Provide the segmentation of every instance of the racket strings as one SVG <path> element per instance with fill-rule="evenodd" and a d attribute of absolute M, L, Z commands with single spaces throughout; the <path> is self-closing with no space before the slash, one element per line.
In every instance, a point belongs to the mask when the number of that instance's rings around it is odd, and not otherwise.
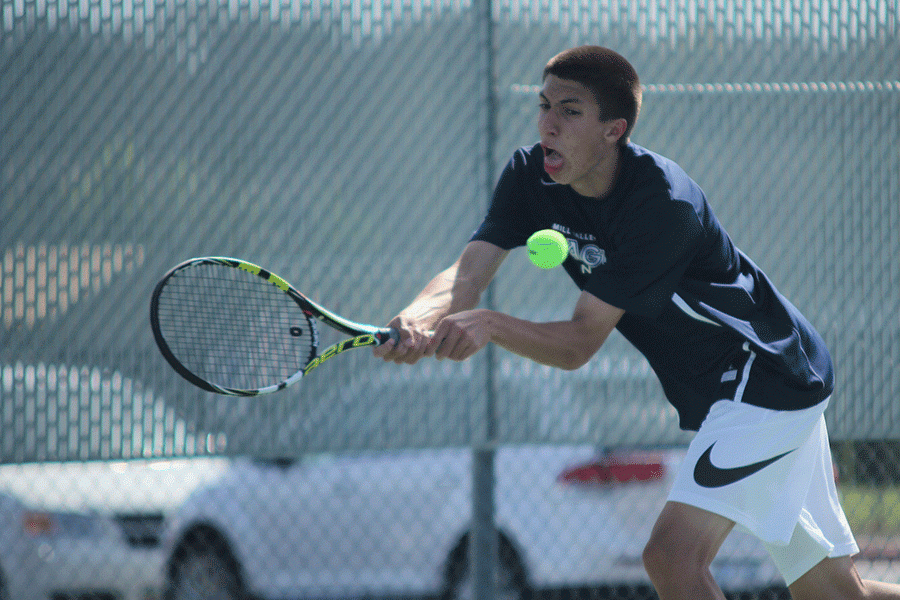
<path fill-rule="evenodd" d="M 191 372 L 214 385 L 231 389 L 252 390 L 279 384 L 304 367 L 315 354 L 317 335 L 312 320 L 301 311 L 295 301 L 277 287 L 258 276 L 236 268 L 211 264 L 197 264 L 174 274 L 160 294 L 158 310 L 160 329 L 172 353 Z"/>

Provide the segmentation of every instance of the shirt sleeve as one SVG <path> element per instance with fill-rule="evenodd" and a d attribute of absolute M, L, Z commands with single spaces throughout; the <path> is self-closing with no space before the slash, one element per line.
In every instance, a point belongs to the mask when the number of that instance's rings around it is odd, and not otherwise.
<path fill-rule="evenodd" d="M 528 159 L 525 153 L 520 150 L 514 155 L 505 168 L 495 188 L 491 205 L 485 218 L 472 237 L 470 241 L 486 241 L 507 250 L 524 245 L 534 228 L 528 219 L 525 205 L 530 197 L 528 189 Z"/>
<path fill-rule="evenodd" d="M 681 279 L 702 244 L 703 234 L 702 225 L 691 203 L 675 200 L 665 194 L 656 194 L 631 202 L 621 222 L 616 247 L 607 253 L 607 261 L 594 269 L 583 288 L 602 300 L 627 312 L 650 318 L 658 317 L 672 297 Z"/>

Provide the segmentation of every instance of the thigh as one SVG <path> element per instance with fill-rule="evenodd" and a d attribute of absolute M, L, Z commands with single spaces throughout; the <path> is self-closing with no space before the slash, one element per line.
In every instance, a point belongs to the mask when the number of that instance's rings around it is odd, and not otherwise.
<path fill-rule="evenodd" d="M 827 600 L 833 598 L 859 598 L 864 597 L 865 587 L 851 558 L 847 556 L 833 558 L 825 558 L 788 587 L 793 600 Z"/>
<path fill-rule="evenodd" d="M 678 502 L 669 501 L 665 505 L 653 528 L 648 546 L 671 556 L 676 560 L 684 559 L 707 566 L 711 563 L 725 539 L 734 526 L 734 521 L 720 515 L 698 507 Z"/>

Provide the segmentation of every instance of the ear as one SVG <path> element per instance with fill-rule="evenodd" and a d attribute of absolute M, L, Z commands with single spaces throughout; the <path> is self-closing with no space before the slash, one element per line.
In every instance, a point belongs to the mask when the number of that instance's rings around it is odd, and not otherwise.
<path fill-rule="evenodd" d="M 628 123 L 623 117 L 619 119 L 616 119 L 606 122 L 606 136 L 609 141 L 615 143 L 622 137 L 627 129 Z"/>

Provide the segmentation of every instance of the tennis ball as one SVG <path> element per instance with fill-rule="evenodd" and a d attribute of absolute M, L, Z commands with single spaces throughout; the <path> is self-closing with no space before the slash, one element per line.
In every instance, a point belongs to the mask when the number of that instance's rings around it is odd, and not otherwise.
<path fill-rule="evenodd" d="M 529 237 L 527 244 L 530 260 L 537 266 L 544 269 L 549 269 L 558 266 L 563 263 L 568 254 L 568 243 L 566 239 L 560 232 L 550 229 L 544 229 L 536 232 Z"/>

